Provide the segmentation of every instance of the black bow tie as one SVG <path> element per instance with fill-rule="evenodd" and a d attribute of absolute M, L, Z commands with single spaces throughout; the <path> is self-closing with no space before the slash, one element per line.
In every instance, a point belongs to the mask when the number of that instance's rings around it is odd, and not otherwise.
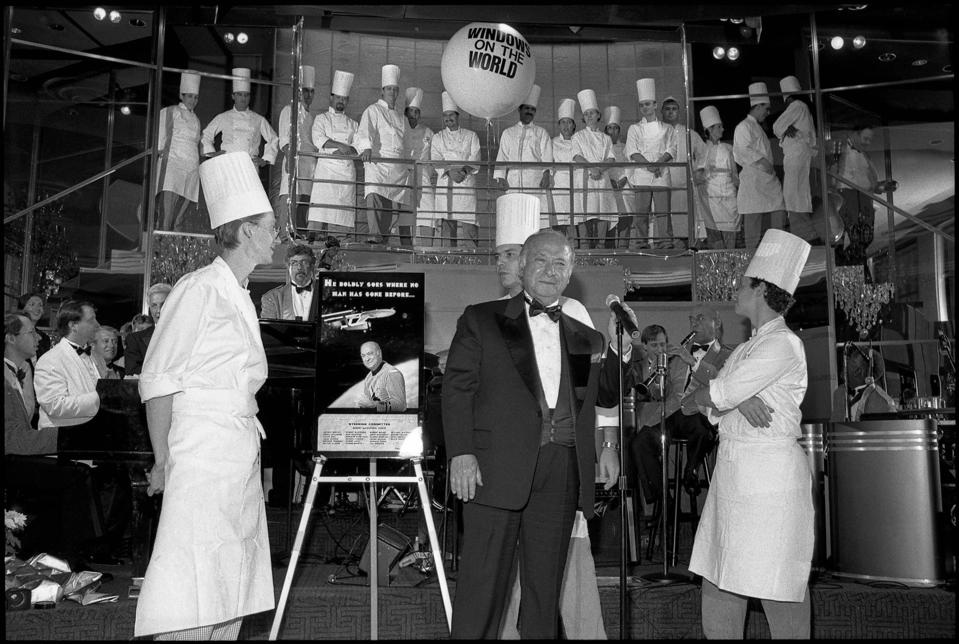
<path fill-rule="evenodd" d="M 551 321 L 556 322 L 559 320 L 561 313 L 561 305 L 559 304 L 552 305 L 548 307 L 543 305 L 542 303 L 535 299 L 527 300 L 529 307 L 529 316 L 534 317 L 542 313 L 545 313 Z"/>
<path fill-rule="evenodd" d="M 699 351 L 707 352 L 709 350 L 710 344 L 698 344 L 694 343 L 691 347 L 691 353 L 695 353 Z"/>
<path fill-rule="evenodd" d="M 294 287 L 297 294 L 301 294 L 305 291 L 310 292 L 312 291 L 312 281 L 304 286 L 300 286 L 293 284 Z"/>
<path fill-rule="evenodd" d="M 78 355 L 85 355 L 83 354 L 90 355 L 91 353 L 91 345 L 86 345 L 85 347 L 81 347 L 76 345 L 73 345 Z"/>
<path fill-rule="evenodd" d="M 18 381 L 22 384 L 26 376 L 26 373 L 24 369 L 14 367 L 13 365 L 7 364 L 8 369 L 17 377 Z"/>

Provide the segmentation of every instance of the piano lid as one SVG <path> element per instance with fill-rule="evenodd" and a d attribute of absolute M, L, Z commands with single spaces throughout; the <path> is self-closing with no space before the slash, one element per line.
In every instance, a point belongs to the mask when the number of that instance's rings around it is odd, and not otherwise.
<path fill-rule="evenodd" d="M 268 363 L 268 383 L 275 384 L 289 380 L 291 385 L 298 381 L 315 378 L 316 368 L 316 358 L 317 324 L 310 322 L 283 320 L 269 320 L 263 319 L 259 321 L 262 340 Z"/>

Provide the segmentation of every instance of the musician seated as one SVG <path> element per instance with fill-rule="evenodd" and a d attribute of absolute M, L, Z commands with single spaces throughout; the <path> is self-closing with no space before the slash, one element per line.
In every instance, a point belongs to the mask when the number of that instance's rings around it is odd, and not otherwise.
<path fill-rule="evenodd" d="M 654 325 L 644 330 L 644 345 L 648 356 L 642 375 L 645 381 L 652 372 L 650 365 L 655 366 L 656 357 L 664 352 L 668 358 L 668 372 L 665 395 L 665 427 L 668 439 L 687 439 L 687 460 L 683 474 L 683 485 L 691 495 L 698 495 L 700 491 L 699 467 L 713 446 L 714 434 L 713 427 L 692 401 L 692 393 L 716 376 L 731 352 L 730 348 L 721 343 L 722 321 L 716 310 L 699 308 L 689 317 L 692 336 L 690 345 L 668 345 L 668 338 L 662 326 Z M 632 456 L 639 464 L 639 476 L 646 501 L 655 501 L 662 498 L 662 472 L 661 467 L 660 420 L 663 405 L 662 396 L 658 394 L 654 399 L 637 406 L 637 433 L 631 445 Z"/>
<path fill-rule="evenodd" d="M 26 363 L 36 355 L 38 336 L 30 319 L 20 314 L 5 315 L 4 374 L 4 468 L 5 498 L 8 509 L 18 509 L 31 517 L 21 537 L 22 546 L 19 552 L 22 559 L 42 551 L 66 559 L 74 570 L 90 569 L 81 556 L 93 540 L 103 535 L 103 523 L 94 488 L 91 468 L 86 465 L 63 462 L 45 456 L 56 453 L 59 428 L 53 427 L 34 429 L 30 424 L 36 402 L 31 378 L 27 377 Z"/>

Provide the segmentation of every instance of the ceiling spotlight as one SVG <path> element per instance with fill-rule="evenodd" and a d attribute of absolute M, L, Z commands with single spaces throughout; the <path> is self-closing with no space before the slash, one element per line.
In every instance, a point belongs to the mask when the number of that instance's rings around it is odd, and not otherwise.
<path fill-rule="evenodd" d="M 248 35 L 244 32 L 239 32 L 236 37 L 236 41 L 240 44 L 245 44 L 247 43 L 249 39 Z"/>
<path fill-rule="evenodd" d="M 96 7 L 93 12 L 94 18 L 98 21 L 103 21 L 106 17 L 107 13 L 105 9 L 101 7 Z"/>
<path fill-rule="evenodd" d="M 126 116 L 130 115 L 132 110 L 131 109 L 129 105 L 122 105 L 119 110 L 122 115 Z"/>
<path fill-rule="evenodd" d="M 716 60 L 720 60 L 724 58 L 726 54 L 725 48 L 719 46 L 715 46 L 712 51 L 712 55 Z"/>
<path fill-rule="evenodd" d="M 727 18 L 720 18 L 720 21 L 725 22 L 729 21 L 729 19 Z"/>
<path fill-rule="evenodd" d="M 824 42 L 820 40 L 816 40 L 815 43 L 811 43 L 808 47 L 810 51 L 813 49 L 814 44 L 819 51 L 823 50 L 825 46 Z"/>
<path fill-rule="evenodd" d="M 830 41 L 830 45 L 834 50 L 838 50 L 842 49 L 845 43 L 844 39 L 840 36 L 834 36 Z"/>
<path fill-rule="evenodd" d="M 918 58 L 911 62 L 912 66 L 919 67 L 924 66 L 928 64 L 928 60 L 923 58 Z"/>
<path fill-rule="evenodd" d="M 735 61 L 739 59 L 740 55 L 740 50 L 736 47 L 730 47 L 727 52 L 727 58 L 731 61 Z"/>
<path fill-rule="evenodd" d="M 741 24 L 745 21 L 744 20 L 743 18 L 730 18 L 729 21 L 733 24 Z"/>
<path fill-rule="evenodd" d="M 231 32 L 227 32 L 223 37 L 224 41 L 228 44 L 230 44 L 234 42 L 235 38 L 233 33 Z"/>
<path fill-rule="evenodd" d="M 112 23 L 117 24 L 121 21 L 121 15 L 119 11 L 115 10 L 111 10 L 109 14 L 109 18 Z"/>
<path fill-rule="evenodd" d="M 893 62 L 896 58 L 896 54 L 891 52 L 886 52 L 878 56 L 878 60 L 882 62 Z"/>
<path fill-rule="evenodd" d="M 854 37 L 852 43 L 854 48 L 858 50 L 863 48 L 866 44 L 866 39 L 863 35 L 858 35 Z"/>

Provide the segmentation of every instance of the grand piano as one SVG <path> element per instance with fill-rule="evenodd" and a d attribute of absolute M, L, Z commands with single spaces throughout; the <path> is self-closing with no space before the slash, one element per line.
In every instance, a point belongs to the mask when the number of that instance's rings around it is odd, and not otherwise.
<path fill-rule="evenodd" d="M 130 480 L 132 504 L 131 521 L 133 576 L 143 576 L 148 564 L 162 497 L 147 497 L 146 472 L 153 466 L 153 454 L 143 405 L 140 399 L 137 379 L 124 380 L 98 380 L 97 388 L 101 401 L 97 415 L 87 423 L 59 432 L 58 453 L 61 457 L 116 464 L 125 469 Z M 277 489 L 287 489 L 292 486 L 294 457 L 313 451 L 315 440 L 314 394 L 315 389 L 317 325 L 309 322 L 261 320 L 260 328 L 269 366 L 268 379 L 256 396 L 260 410 L 258 415 L 267 433 L 264 449 L 274 466 L 274 484 Z M 292 521 L 292 510 L 288 502 L 288 526 Z M 292 532 L 287 529 L 288 542 Z"/>

